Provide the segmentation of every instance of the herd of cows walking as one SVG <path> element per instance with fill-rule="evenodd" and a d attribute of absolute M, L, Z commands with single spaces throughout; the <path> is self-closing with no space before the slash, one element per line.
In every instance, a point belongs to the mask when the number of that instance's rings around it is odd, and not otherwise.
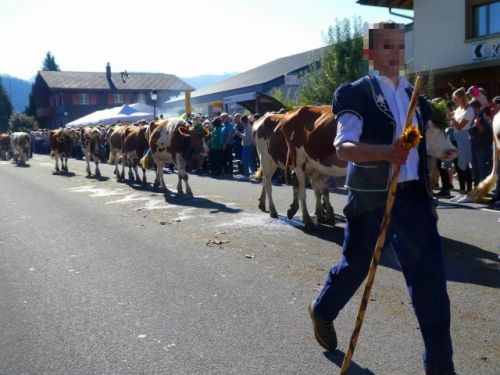
<path fill-rule="evenodd" d="M 318 223 L 335 225 L 335 215 L 329 199 L 328 178 L 346 176 L 347 163 L 337 157 L 333 144 L 337 131 L 337 123 L 330 106 L 306 106 L 294 109 L 284 114 L 267 113 L 253 124 L 253 135 L 260 163 L 258 174 L 263 181 L 258 207 L 266 212 L 266 197 L 271 218 L 278 216 L 272 197 L 272 177 L 277 168 L 292 170 L 293 201 L 286 215 L 291 219 L 301 207 L 305 230 L 310 231 L 315 227 L 306 207 L 306 178 L 310 179 L 316 199 L 315 212 Z M 177 194 L 193 195 L 189 182 L 187 167 L 193 152 L 205 158 L 209 150 L 210 134 L 200 127 L 193 126 L 179 117 L 149 122 L 144 121 L 132 124 L 118 124 L 107 127 L 98 126 L 75 129 L 58 129 L 49 131 L 50 156 L 55 159 L 55 173 L 68 172 L 68 159 L 73 153 L 73 148 L 79 140 L 83 152 L 88 176 L 102 176 L 99 167 L 102 145 L 107 141 L 110 151 L 108 163 L 115 165 L 114 173 L 119 181 L 125 181 L 125 167 L 129 167 L 128 179 L 146 185 L 146 170 L 155 165 L 156 175 L 153 187 L 168 192 L 163 175 L 163 169 L 168 163 L 176 166 L 178 178 Z M 0 135 L 0 158 L 6 159 L 12 156 L 15 163 L 25 163 L 30 153 L 30 134 L 22 132 Z M 444 160 L 453 160 L 456 156 L 456 149 L 445 135 L 444 131 L 436 127 L 429 121 L 426 131 L 428 155 Z M 142 168 L 142 178 L 139 174 L 138 168 Z M 95 164 L 93 174 L 91 162 Z"/>

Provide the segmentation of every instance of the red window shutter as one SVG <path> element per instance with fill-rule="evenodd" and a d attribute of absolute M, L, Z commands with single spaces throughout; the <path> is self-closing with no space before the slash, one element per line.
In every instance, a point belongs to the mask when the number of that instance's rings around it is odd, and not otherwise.
<path fill-rule="evenodd" d="M 72 104 L 78 104 L 78 95 L 77 93 L 73 93 L 72 96 Z"/>
<path fill-rule="evenodd" d="M 91 93 L 90 97 L 91 103 L 91 104 L 95 105 L 97 102 L 97 95 L 95 93 Z"/>
<path fill-rule="evenodd" d="M 126 94 L 125 95 L 125 102 L 126 104 L 130 104 L 133 103 L 133 98 L 132 94 L 128 93 Z"/>
<path fill-rule="evenodd" d="M 113 98 L 113 94 L 109 93 L 107 94 L 108 104 L 112 104 L 114 103 Z"/>

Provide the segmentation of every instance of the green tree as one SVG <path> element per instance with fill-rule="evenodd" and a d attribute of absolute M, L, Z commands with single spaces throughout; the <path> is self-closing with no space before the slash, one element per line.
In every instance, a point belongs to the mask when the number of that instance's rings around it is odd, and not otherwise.
<path fill-rule="evenodd" d="M 43 61 L 41 69 L 43 71 L 60 71 L 59 65 L 56 63 L 55 58 L 51 53 L 52 52 L 48 51 Z"/>
<path fill-rule="evenodd" d="M 1 76 L 0 79 L 0 131 L 4 132 L 8 130 L 8 122 L 13 112 L 13 108 L 11 100 L 4 87 L 2 83 Z"/>
<path fill-rule="evenodd" d="M 323 50 L 319 62 L 314 62 L 310 64 L 309 72 L 302 77 L 304 84 L 299 93 L 299 101 L 300 105 L 313 104 L 325 104 L 331 102 L 333 92 L 341 84 L 355 80 L 361 76 L 363 68 L 363 39 L 361 18 L 355 16 L 351 27 L 351 23 L 347 18 L 340 21 L 336 20 L 335 25 L 329 27 L 325 39 L 326 46 Z"/>
<path fill-rule="evenodd" d="M 275 98 L 275 99 L 283 104 L 287 110 L 290 110 L 299 105 L 297 98 L 295 98 L 291 95 L 290 94 L 290 89 L 287 93 L 287 95 L 286 96 L 280 88 L 274 88 L 271 92 L 271 96 Z"/>
<path fill-rule="evenodd" d="M 39 126 L 37 120 L 33 116 L 29 116 L 23 113 L 17 113 L 12 115 L 9 121 L 9 129 L 14 132 L 18 131 L 22 131 L 26 132 L 34 130 L 38 130 Z"/>

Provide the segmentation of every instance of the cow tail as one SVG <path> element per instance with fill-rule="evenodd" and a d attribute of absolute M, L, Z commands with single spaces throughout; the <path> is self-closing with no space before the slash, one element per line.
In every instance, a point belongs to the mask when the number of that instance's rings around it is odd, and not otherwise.
<path fill-rule="evenodd" d="M 492 170 L 489 176 L 488 176 L 470 193 L 470 197 L 475 201 L 479 200 L 489 193 L 492 188 L 494 187 L 498 177 L 497 173 L 497 169 L 498 161 L 500 156 L 499 145 L 496 144 L 495 140 L 493 140 L 493 144 L 494 152 L 493 159 Z"/>
<path fill-rule="evenodd" d="M 110 151 L 108 162 L 107 160 L 107 164 L 114 164 L 116 157 L 115 153 L 111 152 Z"/>
<path fill-rule="evenodd" d="M 152 158 L 150 149 L 148 150 L 146 154 L 141 158 L 140 163 L 141 166 L 143 170 L 148 170 L 151 165 Z"/>

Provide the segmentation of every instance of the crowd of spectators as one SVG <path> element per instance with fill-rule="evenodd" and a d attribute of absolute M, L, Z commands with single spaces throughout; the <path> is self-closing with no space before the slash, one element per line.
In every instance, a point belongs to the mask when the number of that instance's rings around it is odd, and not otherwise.
<path fill-rule="evenodd" d="M 449 199 L 453 202 L 462 203 L 468 203 L 473 202 L 469 194 L 475 187 L 491 173 L 493 157 L 493 135 L 492 126 L 494 119 L 500 120 L 500 95 L 489 101 L 485 89 L 472 85 L 467 91 L 463 86 L 452 93 L 452 104 L 448 117 L 448 127 L 446 131 L 452 142 L 457 148 L 457 157 L 451 164 L 438 160 L 438 168 L 441 179 L 440 190 L 435 196 Z M 498 204 L 500 193 L 498 183 L 496 189 L 493 193 L 491 204 Z M 455 177 L 458 183 L 458 194 L 452 196 L 452 191 L 455 187 L 453 183 Z"/>

